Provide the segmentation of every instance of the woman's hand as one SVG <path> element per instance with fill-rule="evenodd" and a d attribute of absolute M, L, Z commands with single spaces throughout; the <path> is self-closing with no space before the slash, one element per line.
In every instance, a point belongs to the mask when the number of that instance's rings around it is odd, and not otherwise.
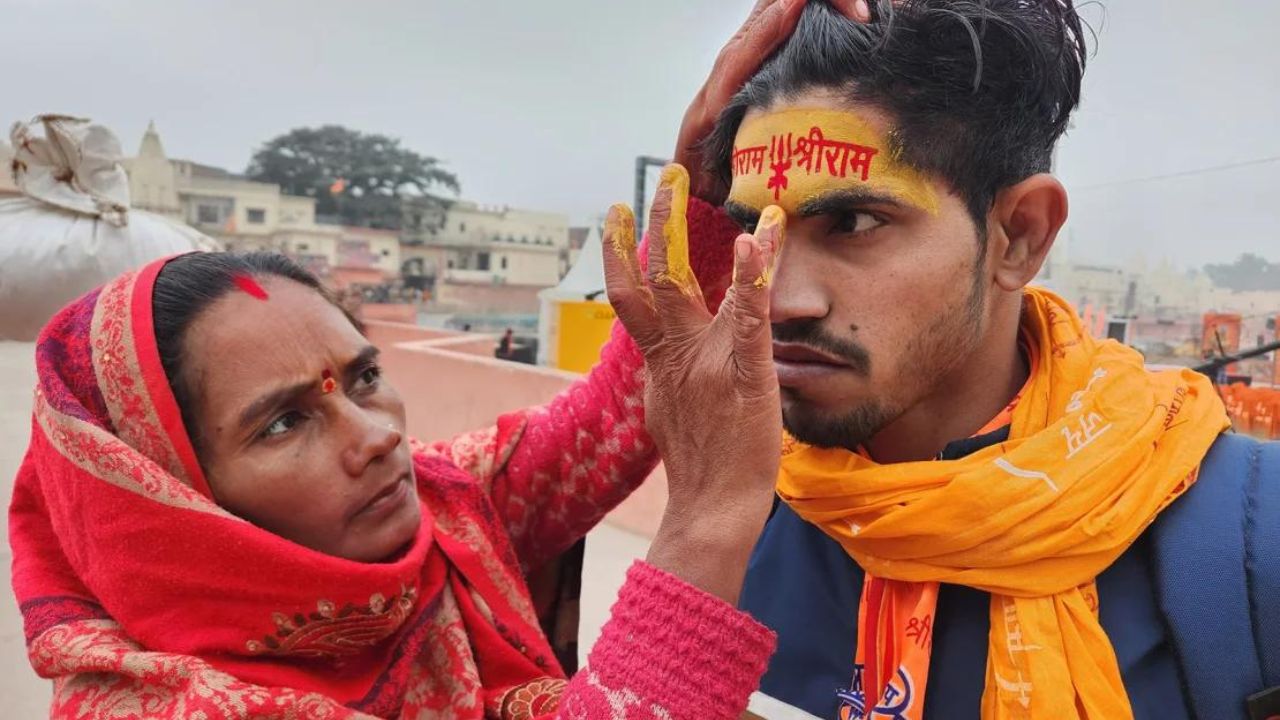
<path fill-rule="evenodd" d="M 683 117 L 673 161 L 686 167 L 691 174 L 691 191 L 693 195 L 718 206 L 724 201 L 728 191 L 719 180 L 705 171 L 703 159 L 700 155 L 700 143 L 710 132 L 721 112 L 731 98 L 755 73 L 769 56 L 791 36 L 807 0 L 758 0 L 745 22 L 718 54 L 708 79 L 695 96 Z M 848 17 L 858 22 L 869 22 L 871 16 L 868 0 L 830 0 L 831 4 Z"/>
<path fill-rule="evenodd" d="M 636 252 L 633 217 L 625 205 L 611 207 L 605 230 L 605 272 L 609 301 L 645 356 L 647 379 L 645 404 L 648 429 L 663 457 L 669 481 L 669 499 L 663 522 L 649 554 L 649 562 L 733 603 L 737 599 L 749 554 L 770 511 L 779 464 L 782 430 L 779 387 L 772 359 L 769 302 L 771 268 L 783 237 L 785 216 L 777 206 L 765 209 L 755 236 L 744 234 L 735 239 L 734 280 L 717 314 L 710 314 L 689 264 L 687 226 L 688 174 L 678 164 L 665 167 L 650 214 L 647 272 L 643 273 Z"/>

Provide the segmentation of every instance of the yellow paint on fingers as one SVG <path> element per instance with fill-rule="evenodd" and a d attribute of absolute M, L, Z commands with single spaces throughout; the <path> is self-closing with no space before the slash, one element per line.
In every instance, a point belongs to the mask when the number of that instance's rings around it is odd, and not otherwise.
<path fill-rule="evenodd" d="M 687 220 L 687 212 L 689 188 L 689 177 L 684 167 L 673 163 L 663 168 L 658 192 L 670 192 L 670 214 L 661 230 L 666 245 L 667 269 L 658 281 L 673 283 L 683 292 L 692 296 L 700 296 L 700 290 L 689 261 L 689 244 Z"/>

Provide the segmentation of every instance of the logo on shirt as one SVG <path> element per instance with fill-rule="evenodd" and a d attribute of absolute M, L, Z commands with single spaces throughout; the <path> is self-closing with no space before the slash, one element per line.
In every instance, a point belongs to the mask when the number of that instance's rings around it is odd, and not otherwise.
<path fill-rule="evenodd" d="M 913 686 L 910 676 L 903 667 L 899 667 L 896 677 L 886 686 L 880 704 L 872 708 L 870 715 L 867 714 L 865 694 L 862 683 L 864 665 L 855 665 L 852 685 L 851 689 L 837 691 L 837 698 L 840 703 L 838 714 L 839 720 L 914 720 L 907 714 L 911 708 L 913 697 Z"/>

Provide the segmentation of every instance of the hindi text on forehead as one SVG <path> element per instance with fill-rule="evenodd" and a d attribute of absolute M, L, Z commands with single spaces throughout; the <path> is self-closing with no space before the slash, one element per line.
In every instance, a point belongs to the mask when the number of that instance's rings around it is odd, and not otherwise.
<path fill-rule="evenodd" d="M 756 175 L 763 174 L 766 155 L 771 173 L 766 188 L 772 190 L 776 201 L 789 184 L 788 173 L 795 167 L 811 175 L 825 173 L 834 178 L 845 178 L 852 174 L 864 181 L 868 181 L 872 163 L 879 149 L 851 142 L 827 138 L 821 127 L 814 125 L 806 136 L 789 133 L 771 135 L 769 146 L 761 145 L 741 148 L 735 147 L 732 156 L 731 171 L 734 176 Z"/>

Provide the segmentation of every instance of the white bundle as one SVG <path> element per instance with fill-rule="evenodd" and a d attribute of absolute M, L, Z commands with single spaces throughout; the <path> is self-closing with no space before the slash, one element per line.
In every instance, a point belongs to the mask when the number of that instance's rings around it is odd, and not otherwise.
<path fill-rule="evenodd" d="M 119 275 L 161 257 L 194 250 L 217 250 L 217 243 L 192 228 L 151 213 L 130 209 L 128 177 L 122 165 L 120 143 L 108 129 L 77 118 L 45 114 L 28 123 L 16 123 L 11 131 L 13 179 L 22 196 L 0 200 L 0 340 L 33 340 L 46 322 L 64 305 Z M 7 153 L 0 142 L 0 157 Z"/>

